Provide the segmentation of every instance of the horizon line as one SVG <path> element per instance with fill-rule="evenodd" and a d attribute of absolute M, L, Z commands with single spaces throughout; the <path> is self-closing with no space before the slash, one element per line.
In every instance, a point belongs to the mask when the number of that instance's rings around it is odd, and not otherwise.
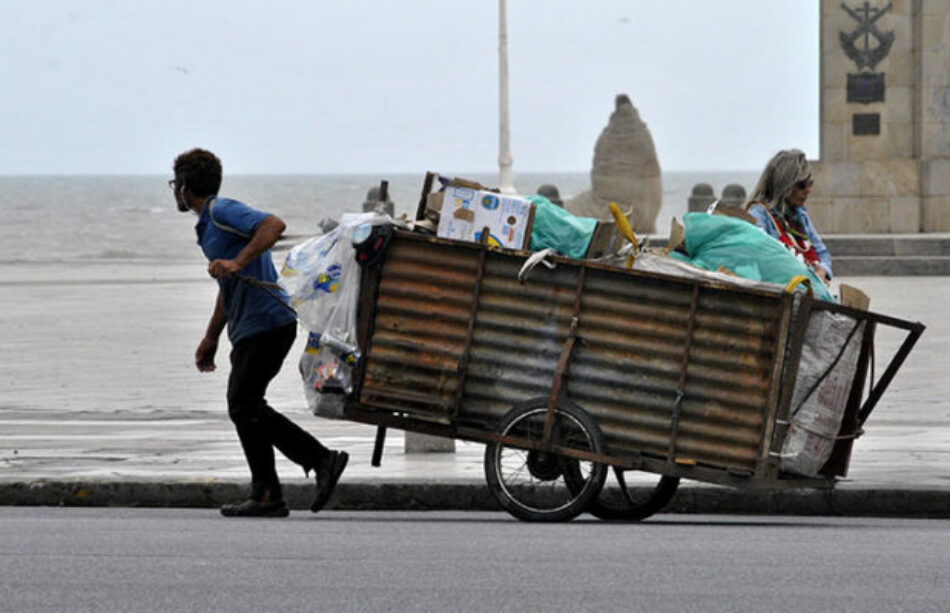
<path fill-rule="evenodd" d="M 411 171 L 400 171 L 396 172 L 382 171 L 334 172 L 280 171 L 246 172 L 241 171 L 229 171 L 224 174 L 224 178 L 233 177 L 262 176 L 276 177 L 283 176 L 359 176 L 363 177 L 371 175 L 408 176 L 423 175 L 428 171 L 415 172 Z M 58 172 L 0 172 L 0 178 L 74 177 L 149 177 L 170 175 L 167 172 Z M 718 169 L 700 168 L 698 169 L 672 169 L 661 171 L 661 176 L 665 173 L 739 173 L 758 172 L 762 169 L 753 168 L 739 169 Z M 557 174 L 590 174 L 591 170 L 522 170 L 514 173 L 515 179 L 520 175 Z M 481 176 L 498 174 L 496 169 L 489 171 L 463 171 L 464 175 L 455 172 L 439 173 L 444 176 L 451 175 L 455 176 L 475 175 Z"/>

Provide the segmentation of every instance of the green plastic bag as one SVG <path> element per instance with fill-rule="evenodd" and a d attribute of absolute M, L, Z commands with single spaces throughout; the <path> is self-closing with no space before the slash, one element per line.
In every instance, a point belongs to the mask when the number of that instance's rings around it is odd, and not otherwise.
<path fill-rule="evenodd" d="M 534 195 L 527 198 L 535 204 L 535 217 L 531 236 L 530 249 L 535 252 L 547 248 L 553 248 L 560 254 L 573 258 L 584 258 L 597 223 L 596 219 L 576 216 L 539 195 Z"/>
<path fill-rule="evenodd" d="M 738 218 L 702 213 L 687 213 L 684 217 L 685 247 L 688 256 L 671 250 L 671 256 L 704 269 L 714 271 L 723 266 L 741 277 L 761 281 L 785 285 L 795 276 L 804 275 L 809 279 L 816 298 L 834 303 L 835 299 L 826 286 L 808 266 L 793 255 L 779 241 L 763 232 L 756 226 Z"/>

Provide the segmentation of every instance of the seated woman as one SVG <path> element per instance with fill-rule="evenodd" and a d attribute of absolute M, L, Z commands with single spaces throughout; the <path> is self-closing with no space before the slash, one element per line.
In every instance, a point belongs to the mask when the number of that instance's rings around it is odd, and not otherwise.
<path fill-rule="evenodd" d="M 777 239 L 796 255 L 801 257 L 826 284 L 830 284 L 832 276 L 831 256 L 810 219 L 804 205 L 813 183 L 811 167 L 804 152 L 797 149 L 781 150 L 768 162 L 746 206 L 747 211 L 756 218 L 756 225 L 768 234 Z"/>

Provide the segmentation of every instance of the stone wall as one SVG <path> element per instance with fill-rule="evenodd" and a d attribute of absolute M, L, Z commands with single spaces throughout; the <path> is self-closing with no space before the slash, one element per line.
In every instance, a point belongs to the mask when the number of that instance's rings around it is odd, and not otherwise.
<path fill-rule="evenodd" d="M 921 3 L 920 17 L 921 65 L 920 127 L 921 137 L 920 149 L 922 160 L 921 173 L 922 225 L 926 231 L 950 231 L 950 0 L 926 0 Z"/>
<path fill-rule="evenodd" d="M 905 233 L 950 231 L 950 0 L 821 0 L 821 159 L 815 163 L 816 182 L 808 203 L 811 216 L 823 233 Z"/>

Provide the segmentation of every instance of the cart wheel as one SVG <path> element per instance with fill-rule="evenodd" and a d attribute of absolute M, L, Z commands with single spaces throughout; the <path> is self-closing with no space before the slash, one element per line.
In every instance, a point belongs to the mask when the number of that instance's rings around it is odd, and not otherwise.
<path fill-rule="evenodd" d="M 514 516 L 524 521 L 567 521 L 579 515 L 592 500 L 596 498 L 606 478 L 606 465 L 592 462 L 577 460 L 554 454 L 514 447 L 498 441 L 486 445 L 485 460 L 486 480 L 491 491 L 502 507 Z M 581 408 L 567 401 L 558 401 L 555 407 L 551 443 L 602 454 L 605 446 L 602 430 Z M 514 407 L 501 418 L 498 432 L 503 436 L 538 442 L 542 441 L 548 402 L 548 398 L 536 398 Z M 564 472 L 571 474 L 569 487 Z"/>
<path fill-rule="evenodd" d="M 601 491 L 598 497 L 589 504 L 586 510 L 596 517 L 610 521 L 636 521 L 644 519 L 663 509 L 669 502 L 677 490 L 680 481 L 679 477 L 661 476 L 656 480 L 657 475 L 640 471 L 624 471 L 614 466 L 613 471 L 617 483 L 610 482 Z M 625 473 L 635 473 L 651 480 L 648 481 L 640 480 L 630 481 L 625 477 Z"/>

